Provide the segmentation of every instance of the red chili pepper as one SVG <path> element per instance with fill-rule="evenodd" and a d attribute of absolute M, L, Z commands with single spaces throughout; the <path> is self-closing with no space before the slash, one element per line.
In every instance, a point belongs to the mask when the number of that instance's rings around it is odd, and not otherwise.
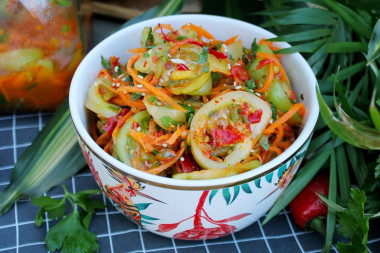
<path fill-rule="evenodd" d="M 321 194 L 327 196 L 329 192 L 329 176 L 327 172 L 323 172 L 318 174 L 315 178 L 311 180 L 307 186 L 294 198 L 290 204 L 290 209 L 297 225 L 304 229 L 307 227 L 315 230 L 319 231 L 320 219 L 317 217 L 326 217 L 328 210 L 327 206 L 321 201 L 317 194 Z"/>
<path fill-rule="evenodd" d="M 163 31 L 162 26 L 160 26 L 160 29 L 163 36 L 166 41 L 177 42 L 173 39 L 171 39 L 168 37 L 167 36 Z"/>
<path fill-rule="evenodd" d="M 153 56 L 152 59 L 154 63 L 157 63 L 158 59 L 158 57 L 157 56 Z"/>
<path fill-rule="evenodd" d="M 112 116 L 107 120 L 107 124 L 102 128 L 107 132 L 108 136 L 112 135 L 112 134 L 114 130 L 118 124 L 120 125 L 119 119 L 124 116 L 128 113 L 130 109 L 128 108 L 123 108 L 116 116 Z"/>
<path fill-rule="evenodd" d="M 262 60 L 261 60 L 256 68 L 256 70 L 260 70 L 262 68 L 266 65 L 270 63 L 275 62 L 273 60 L 266 58 Z"/>
<path fill-rule="evenodd" d="M 113 55 L 110 59 L 111 67 L 111 69 L 114 69 L 116 65 L 117 67 L 119 64 L 119 62 L 118 62 L 120 58 L 118 58 L 114 56 Z"/>
<path fill-rule="evenodd" d="M 193 157 L 190 152 L 186 152 L 181 156 L 184 158 L 182 162 L 181 158 L 179 161 L 178 159 L 178 163 L 180 166 L 181 171 L 178 173 L 186 173 L 195 171 L 200 169 L 197 168 L 199 168 Z"/>
<path fill-rule="evenodd" d="M 248 71 L 241 65 L 234 65 L 233 67 L 232 65 L 231 72 L 232 76 L 239 78 L 240 80 L 244 82 L 249 80 L 250 79 L 250 75 Z"/>
<path fill-rule="evenodd" d="M 226 144 L 231 144 L 235 143 L 239 140 L 242 139 L 242 136 L 230 129 L 212 129 L 213 143 L 216 146 L 220 146 Z"/>
<path fill-rule="evenodd" d="M 188 71 L 189 70 L 186 65 L 180 63 L 178 64 L 177 65 L 177 70 L 184 71 Z"/>
<path fill-rule="evenodd" d="M 209 47 L 209 53 L 213 55 L 217 58 L 220 59 L 224 59 L 228 58 L 228 55 L 225 53 L 217 51 L 213 49 L 210 49 Z"/>
<path fill-rule="evenodd" d="M 250 123 L 257 123 L 261 121 L 262 113 L 263 113 L 262 109 L 258 109 L 260 110 L 256 110 L 252 113 L 249 113 L 248 117 L 247 118 Z"/>

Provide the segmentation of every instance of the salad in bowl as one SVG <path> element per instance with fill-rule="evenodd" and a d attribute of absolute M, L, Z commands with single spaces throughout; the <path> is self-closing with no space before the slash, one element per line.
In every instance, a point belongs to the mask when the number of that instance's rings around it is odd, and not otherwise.
<path fill-rule="evenodd" d="M 148 173 L 178 179 L 211 179 L 239 174 L 256 168 L 268 162 L 282 153 L 293 143 L 299 132 L 304 112 L 303 102 L 297 102 L 296 97 L 286 73 L 280 61 L 280 55 L 273 53 L 277 48 L 269 40 L 252 38 L 249 48 L 243 46 L 242 41 L 237 34 L 224 41 L 214 37 L 208 30 L 188 22 L 175 31 L 170 24 L 158 24 L 154 27 L 147 26 L 143 28 L 140 38 L 141 47 L 129 49 L 126 53 L 133 54 L 124 65 L 117 56 L 99 59 L 103 66 L 89 90 L 85 106 L 97 115 L 96 123 L 92 125 L 91 132 L 95 142 L 108 153 L 120 161 L 138 170 Z"/>

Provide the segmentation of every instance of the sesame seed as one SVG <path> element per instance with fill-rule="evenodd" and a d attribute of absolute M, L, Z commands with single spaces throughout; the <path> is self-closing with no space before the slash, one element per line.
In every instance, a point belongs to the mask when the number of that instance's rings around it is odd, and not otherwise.
<path fill-rule="evenodd" d="M 171 58 L 171 55 L 169 54 L 166 55 L 170 58 Z"/>
<path fill-rule="evenodd" d="M 124 82 L 128 79 L 125 77 L 121 79 L 123 80 L 122 81 Z"/>
<path fill-rule="evenodd" d="M 116 87 L 120 87 L 120 83 L 118 83 L 117 82 Z"/>
<path fill-rule="evenodd" d="M 127 91 L 122 92 L 125 94 L 127 94 Z"/>
<path fill-rule="evenodd" d="M 164 82 L 162 78 L 161 80 L 160 78 L 159 83 L 163 83 Z"/>
<path fill-rule="evenodd" d="M 167 147 L 168 145 L 165 143 L 162 144 L 163 147 Z"/>
<path fill-rule="evenodd" d="M 242 64 L 238 63 L 233 64 L 239 66 Z"/>
<path fill-rule="evenodd" d="M 145 93 L 141 93 L 142 97 L 143 96 L 147 95 Z"/>
<path fill-rule="evenodd" d="M 152 50 L 153 49 L 151 49 L 146 52 L 149 54 L 151 54 Z"/>
<path fill-rule="evenodd" d="M 271 124 L 273 124 L 273 119 L 272 119 L 268 122 Z"/>
<path fill-rule="evenodd" d="M 122 74 L 117 77 L 118 78 L 120 78 L 124 75 Z"/>
<path fill-rule="evenodd" d="M 235 89 L 241 89 L 242 86 L 236 86 Z"/>
<path fill-rule="evenodd" d="M 158 106 L 162 106 L 162 103 L 160 102 L 156 102 L 157 107 Z"/>
<path fill-rule="evenodd" d="M 236 81 L 234 81 L 233 85 L 236 86 Z"/>
<path fill-rule="evenodd" d="M 171 62 L 178 64 L 184 64 L 185 66 L 186 63 L 187 62 L 181 59 L 171 59 Z"/>
<path fill-rule="evenodd" d="M 137 76 L 142 79 L 144 78 L 144 77 L 140 75 Z"/>
<path fill-rule="evenodd" d="M 114 69 L 115 72 L 118 72 L 119 67 L 117 66 L 115 66 Z"/>
<path fill-rule="evenodd" d="M 106 75 L 104 78 L 108 79 L 108 77 Z"/>
<path fill-rule="evenodd" d="M 139 127 L 135 130 L 140 131 L 141 131 L 141 127 Z"/>
<path fill-rule="evenodd" d="M 112 86 L 115 87 L 115 83 L 112 83 Z"/>
<path fill-rule="evenodd" d="M 228 64 L 228 68 L 230 71 L 231 67 L 230 63 L 228 63 Z"/>
<path fill-rule="evenodd" d="M 184 157 L 180 157 L 180 161 L 184 162 L 183 161 L 186 159 Z"/>
<path fill-rule="evenodd" d="M 255 95 L 259 96 L 260 98 L 261 96 L 261 94 L 257 92 L 255 92 Z"/>
<path fill-rule="evenodd" d="M 256 151 L 252 149 L 252 150 L 249 151 L 252 153 L 254 153 Z"/>
<path fill-rule="evenodd" d="M 139 84 L 137 85 L 136 86 L 136 87 L 141 88 L 144 86 L 140 84 Z"/>

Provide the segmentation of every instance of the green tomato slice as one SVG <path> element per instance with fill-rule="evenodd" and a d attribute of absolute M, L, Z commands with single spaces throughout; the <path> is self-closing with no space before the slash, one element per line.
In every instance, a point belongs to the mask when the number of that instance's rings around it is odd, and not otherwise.
<path fill-rule="evenodd" d="M 268 101 L 274 104 L 276 108 L 283 112 L 287 112 L 293 105 L 293 104 L 286 94 L 283 88 L 286 84 L 280 84 L 283 82 L 275 78 L 270 87 L 269 91 L 266 97 L 267 101 Z M 300 113 L 297 113 L 291 118 L 294 120 L 298 123 L 302 123 L 302 119 L 299 114 Z"/>
<path fill-rule="evenodd" d="M 160 106 L 156 104 L 162 102 L 158 101 L 155 103 L 151 103 L 153 102 L 149 101 L 150 96 L 145 96 L 143 100 L 144 105 L 146 106 L 147 110 L 157 124 L 164 129 L 169 130 L 175 130 L 170 127 L 169 128 L 164 125 L 161 121 L 161 119 L 165 117 L 169 117 L 173 120 L 182 123 L 186 123 L 186 113 L 167 106 Z"/>
<path fill-rule="evenodd" d="M 191 149 L 194 158 L 201 167 L 205 169 L 224 169 L 235 165 L 245 159 L 249 156 L 250 151 L 262 134 L 262 132 L 270 121 L 272 115 L 270 106 L 265 102 L 256 96 L 247 92 L 241 91 L 234 91 L 215 98 L 206 104 L 195 113 L 191 124 L 189 137 L 190 141 Z M 204 153 L 201 148 L 203 140 L 199 140 L 206 126 L 210 127 L 210 116 L 214 112 L 225 108 L 234 103 L 239 104 L 247 103 L 251 107 L 257 110 L 261 109 L 262 111 L 261 121 L 250 125 L 251 135 L 237 143 L 234 147 L 232 152 L 227 155 L 222 162 L 218 162 L 207 157 Z"/>
<path fill-rule="evenodd" d="M 158 166 L 160 164 L 158 160 L 153 155 L 148 153 L 144 151 L 143 147 L 136 141 L 129 134 L 133 126 L 133 122 L 137 122 L 141 128 L 141 132 L 147 132 L 150 116 L 146 110 L 141 112 L 137 113 L 125 122 L 123 126 L 119 129 L 115 129 L 113 136 L 114 145 L 113 156 L 117 159 L 126 164 L 130 166 L 132 165 L 132 160 L 136 155 L 136 151 L 138 150 L 139 157 L 137 157 L 141 163 L 148 161 L 154 166 Z"/>
<path fill-rule="evenodd" d="M 85 107 L 99 115 L 104 116 L 102 117 L 108 118 L 117 114 L 121 108 L 119 106 L 106 102 L 103 97 L 100 93 L 99 91 L 100 83 L 102 83 L 105 81 L 101 78 L 97 78 L 92 84 L 89 89 L 88 95 L 85 102 Z"/>
<path fill-rule="evenodd" d="M 212 86 L 212 83 L 211 72 L 206 72 L 197 78 L 191 81 L 186 82 L 186 84 L 182 86 L 169 88 L 171 89 L 170 90 L 173 94 L 180 95 L 178 94 L 197 95 L 206 95 L 210 94 Z"/>
<path fill-rule="evenodd" d="M 262 165 L 261 161 L 256 160 L 254 160 L 240 165 L 222 169 L 213 169 L 203 170 L 186 173 L 180 173 L 173 175 L 173 178 L 177 179 L 190 180 L 201 180 L 214 179 L 226 177 L 235 175 L 240 174 L 245 172 L 256 168 Z"/>

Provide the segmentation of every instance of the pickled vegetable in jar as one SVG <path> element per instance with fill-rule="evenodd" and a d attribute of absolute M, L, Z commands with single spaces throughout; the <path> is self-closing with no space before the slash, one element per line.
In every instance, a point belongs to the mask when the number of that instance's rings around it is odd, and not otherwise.
<path fill-rule="evenodd" d="M 83 56 L 83 44 L 81 40 L 80 15 L 79 2 L 72 0 L 5 0 L 0 3 L 0 112 L 21 111 L 54 110 L 68 95 L 70 82 L 75 70 Z"/>

